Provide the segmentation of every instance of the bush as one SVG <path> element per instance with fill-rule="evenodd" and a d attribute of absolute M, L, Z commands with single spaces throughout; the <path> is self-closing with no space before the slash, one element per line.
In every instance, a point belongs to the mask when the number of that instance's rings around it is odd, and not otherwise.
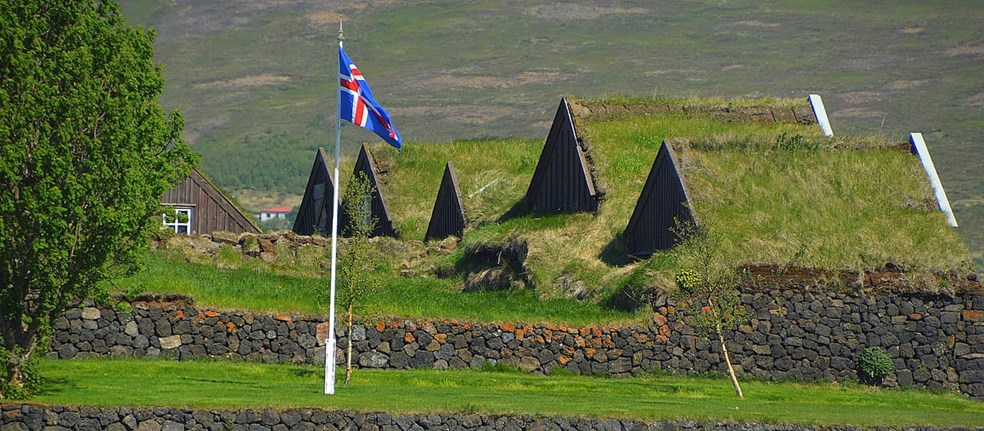
<path fill-rule="evenodd" d="M 868 347 L 863 352 L 859 360 L 859 368 L 862 381 L 869 384 L 880 384 L 882 380 L 894 370 L 894 364 L 887 352 L 879 347 Z"/>
<path fill-rule="evenodd" d="M 0 346 L 0 376 L 4 376 L 0 380 L 0 400 L 23 400 L 40 391 L 44 383 L 44 380 L 38 368 L 37 362 L 38 358 L 37 355 L 31 355 L 20 367 L 20 372 L 23 376 L 20 380 L 22 386 L 7 380 L 8 371 L 7 367 L 9 359 L 12 353 Z M 47 341 L 42 339 L 41 344 L 42 350 L 46 350 L 47 346 Z M 14 353 L 21 356 L 20 351 Z"/>
<path fill-rule="evenodd" d="M 682 292 L 692 292 L 702 283 L 702 279 L 701 275 L 698 271 L 691 269 L 685 269 L 678 271 L 675 275 L 675 282 Z"/>

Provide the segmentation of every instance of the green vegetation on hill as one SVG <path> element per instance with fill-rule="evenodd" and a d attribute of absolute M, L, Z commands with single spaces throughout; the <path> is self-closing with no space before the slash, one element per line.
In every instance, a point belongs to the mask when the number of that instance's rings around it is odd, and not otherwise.
<path fill-rule="evenodd" d="M 974 427 L 984 422 L 984 404 L 953 394 L 938 394 L 908 390 L 882 390 L 834 383 L 792 384 L 746 382 L 747 398 L 737 401 L 723 379 L 700 377 L 651 376 L 623 379 L 576 376 L 536 376 L 523 373 L 481 372 L 454 370 L 360 370 L 353 375 L 353 384 L 337 386 L 334 396 L 323 395 L 323 367 L 219 362 L 124 360 L 42 360 L 40 366 L 49 382 L 47 391 L 29 401 L 43 404 L 107 406 L 170 406 L 196 409 L 287 408 L 311 407 L 365 411 L 428 413 L 447 412 L 636 418 L 646 420 L 681 419 L 748 421 L 762 422 L 901 427 L 925 425 Z M 132 384 L 138 381 L 153 381 L 153 385 Z"/>
<path fill-rule="evenodd" d="M 978 255 L 984 248 L 984 176 L 978 175 L 984 160 L 981 142 L 983 96 L 980 89 L 981 26 L 984 10 L 974 2 L 950 2 L 945 6 L 918 0 L 884 2 L 847 0 L 763 2 L 753 0 L 619 3 L 602 2 L 505 4 L 500 0 L 383 2 L 294 2 L 252 1 L 234 10 L 209 0 L 122 1 L 129 22 L 158 28 L 157 55 L 167 79 L 164 106 L 182 111 L 187 122 L 186 135 L 203 157 L 202 167 L 234 194 L 258 195 L 280 189 L 289 195 L 275 205 L 296 205 L 303 188 L 297 181 L 309 172 L 312 148 L 331 145 L 335 90 L 335 39 L 339 19 L 345 20 L 347 50 L 371 82 L 378 99 L 387 107 L 410 147 L 418 143 L 494 137 L 544 138 L 559 97 L 572 94 L 592 98 L 615 94 L 643 97 L 657 93 L 680 97 L 787 97 L 801 99 L 813 91 L 823 96 L 836 133 L 881 133 L 900 141 L 911 131 L 924 132 L 961 225 L 959 231 Z M 372 134 L 351 127 L 343 131 L 344 152 L 352 157 L 362 141 L 377 142 Z M 253 199 L 242 202 L 256 211 Z"/>
<path fill-rule="evenodd" d="M 890 263 L 906 270 L 914 289 L 937 291 L 951 281 L 937 278 L 946 271 L 969 272 L 972 260 L 957 233 L 946 225 L 916 157 L 880 137 L 822 137 L 816 126 L 789 122 L 750 122 L 738 117 L 719 119 L 720 112 L 768 109 L 806 109 L 804 102 L 772 99 L 737 101 L 611 98 L 573 103 L 583 115 L 575 117 L 579 132 L 589 147 L 596 183 L 606 193 L 597 213 L 538 215 L 518 211 L 542 149 L 542 141 L 510 140 L 455 141 L 449 144 L 413 144 L 399 154 L 383 144 L 372 146 L 381 176 L 381 187 L 400 240 L 379 239 L 375 243 L 387 258 L 374 273 L 385 287 L 357 306 L 356 314 L 487 320 L 578 322 L 631 320 L 639 317 L 610 310 L 635 306 L 619 301 L 623 291 L 640 300 L 638 293 L 673 290 L 677 259 L 672 251 L 658 253 L 643 262 L 629 262 L 620 247 L 620 237 L 627 224 L 659 147 L 664 141 L 672 143 L 699 222 L 723 235 L 719 255 L 731 267 L 752 263 L 856 271 L 880 268 Z M 226 246 L 213 253 L 218 264 L 239 269 L 217 270 L 163 260 L 152 261 L 151 269 L 124 283 L 130 289 L 189 294 L 207 306 L 316 313 L 319 309 L 310 293 L 322 286 L 324 254 L 286 250 L 271 264 L 240 257 Z M 422 242 L 445 164 L 449 160 L 456 168 L 469 225 L 461 243 L 450 249 Z M 532 291 L 461 293 L 465 281 L 505 260 L 522 260 L 509 276 L 533 287 Z M 664 106 L 688 107 L 668 110 Z"/>

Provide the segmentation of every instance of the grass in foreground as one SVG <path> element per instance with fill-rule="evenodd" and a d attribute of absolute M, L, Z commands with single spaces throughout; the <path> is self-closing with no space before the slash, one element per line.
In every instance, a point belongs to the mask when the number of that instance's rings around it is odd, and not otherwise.
<path fill-rule="evenodd" d="M 102 360 L 42 360 L 40 366 L 49 388 L 30 402 L 57 405 L 124 406 L 170 406 L 200 409 L 283 408 L 309 407 L 402 413 L 451 412 L 617 417 L 651 420 L 689 418 L 687 419 L 878 426 L 978 426 L 984 422 L 984 404 L 955 395 L 906 390 L 886 390 L 830 384 L 788 384 L 744 382 L 746 400 L 736 400 L 726 379 L 669 376 L 616 379 L 579 376 L 534 376 L 521 373 L 422 370 L 402 371 L 356 370 L 352 385 L 339 385 L 334 396 L 323 395 L 323 373 L 321 367 L 219 362 L 175 362 L 126 359 Z M 133 385 L 135 381 L 155 382 L 148 385 Z"/>

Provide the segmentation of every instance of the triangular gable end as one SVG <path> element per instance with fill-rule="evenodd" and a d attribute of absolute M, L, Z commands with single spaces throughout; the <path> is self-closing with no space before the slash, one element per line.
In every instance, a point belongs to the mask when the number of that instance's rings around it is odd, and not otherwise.
<path fill-rule="evenodd" d="M 447 162 L 442 181 L 439 189 L 426 234 L 424 240 L 441 239 L 453 235 L 461 239 L 466 222 L 464 215 L 460 189 L 456 175 L 451 162 Z"/>
<path fill-rule="evenodd" d="M 196 169 L 192 169 L 184 180 L 162 196 L 161 203 L 166 206 L 180 208 L 185 207 L 192 208 L 190 224 L 192 234 L 210 234 L 217 231 L 225 231 L 238 234 L 243 233 L 260 233 L 260 229 L 250 216 L 245 215 L 241 210 L 206 177 Z"/>
<path fill-rule="evenodd" d="M 676 158 L 670 146 L 663 141 L 633 213 L 623 235 L 628 253 L 633 256 L 646 257 L 657 251 L 670 249 L 674 246 L 678 238 L 674 230 L 678 223 L 696 223 L 688 204 L 689 198 L 676 166 Z"/>
<path fill-rule="evenodd" d="M 329 159 L 324 148 L 318 148 L 311 172 L 292 231 L 301 235 L 311 235 L 317 232 L 327 236 L 330 232 L 332 216 L 332 203 L 334 199 L 334 182 L 329 170 Z"/>
<path fill-rule="evenodd" d="M 534 212 L 543 213 L 588 211 L 596 212 L 598 208 L 598 198 L 586 158 L 579 145 L 576 130 L 566 99 L 562 99 L 559 106 L 525 198 L 526 202 Z"/>
<path fill-rule="evenodd" d="M 363 173 L 368 180 L 375 191 L 373 195 L 370 207 L 372 216 L 376 221 L 376 226 L 371 236 L 386 236 L 395 237 L 396 234 L 389 216 L 383 193 L 379 185 L 378 172 L 375 162 L 367 145 L 363 144 L 353 171 L 353 178 L 359 173 Z M 340 231 L 344 231 L 349 222 L 344 214 L 339 220 L 340 224 Z"/>

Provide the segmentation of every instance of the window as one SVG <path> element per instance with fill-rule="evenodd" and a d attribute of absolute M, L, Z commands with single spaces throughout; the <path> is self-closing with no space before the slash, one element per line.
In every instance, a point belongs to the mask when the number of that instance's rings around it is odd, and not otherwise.
<path fill-rule="evenodd" d="M 175 207 L 172 213 L 165 211 L 163 214 L 163 225 L 166 228 L 171 228 L 176 233 L 183 233 L 190 236 L 192 229 L 192 208 Z"/>

